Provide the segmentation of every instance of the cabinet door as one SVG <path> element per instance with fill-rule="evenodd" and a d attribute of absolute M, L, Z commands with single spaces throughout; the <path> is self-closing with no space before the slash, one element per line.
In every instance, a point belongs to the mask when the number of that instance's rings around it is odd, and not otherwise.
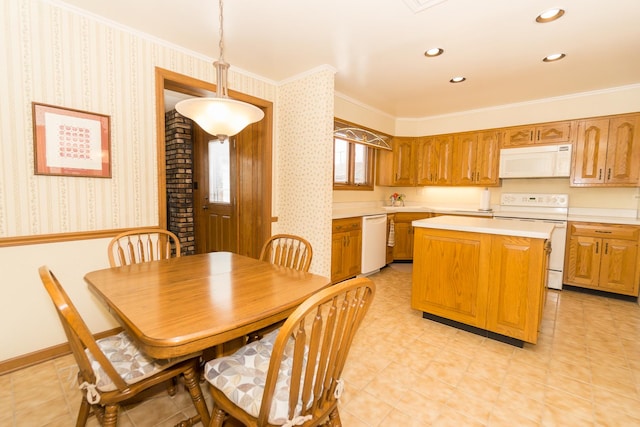
<path fill-rule="evenodd" d="M 636 280 L 637 258 L 637 242 L 625 240 L 603 239 L 602 244 L 603 244 L 600 268 L 599 286 L 602 290 L 631 295 L 638 295 L 638 285 Z"/>
<path fill-rule="evenodd" d="M 476 154 L 476 185 L 493 186 L 499 184 L 499 158 L 500 136 L 499 132 L 483 132 L 478 135 L 477 149 Z"/>
<path fill-rule="evenodd" d="M 393 248 L 393 256 L 394 260 L 411 260 L 413 257 L 413 228 L 410 222 L 395 222 L 394 226 L 395 230 L 395 244 Z"/>
<path fill-rule="evenodd" d="M 416 140 L 414 153 L 415 153 L 416 178 L 415 180 L 416 184 L 421 186 L 432 185 L 435 181 L 437 174 L 437 151 L 435 148 L 435 141 L 433 137 L 423 137 Z"/>
<path fill-rule="evenodd" d="M 567 261 L 565 264 L 566 271 L 565 276 L 565 283 L 593 288 L 598 286 L 599 279 L 600 259 L 600 252 L 603 239 L 584 236 L 571 236 L 568 244 L 567 253 Z"/>
<path fill-rule="evenodd" d="M 486 317 L 487 290 L 489 285 L 489 269 L 491 236 L 486 234 L 416 228 L 416 248 L 413 266 L 412 295 L 412 308 L 473 326 L 485 329 Z"/>
<path fill-rule="evenodd" d="M 331 268 L 331 282 L 337 282 L 348 277 L 346 261 L 344 253 L 345 252 L 346 238 L 347 233 L 334 233 L 332 236 Z"/>
<path fill-rule="evenodd" d="M 394 185 L 405 186 L 413 185 L 414 181 L 413 174 L 414 169 L 413 166 L 413 138 L 396 138 L 393 148 L 394 161 L 393 166 L 394 175 L 393 180 Z"/>
<path fill-rule="evenodd" d="M 571 138 L 571 122 L 558 122 L 556 123 L 552 123 L 545 125 L 537 126 L 535 130 L 535 140 L 537 144 L 556 144 L 569 142 Z"/>
<path fill-rule="evenodd" d="M 534 140 L 534 136 L 535 128 L 532 126 L 524 126 L 520 127 L 515 127 L 506 129 L 505 133 L 503 147 L 509 147 L 524 146 L 533 144 Z"/>
<path fill-rule="evenodd" d="M 609 126 L 606 160 L 606 173 L 605 182 L 609 184 L 614 184 L 637 185 L 639 181 L 640 171 L 640 116 L 632 116 L 628 117 L 611 118 Z"/>
<path fill-rule="evenodd" d="M 349 278 L 360 274 L 361 270 L 362 242 L 361 231 L 357 231 L 351 231 L 347 236 L 347 245 L 344 252 L 345 258 L 345 262 L 347 265 L 347 271 Z"/>
<path fill-rule="evenodd" d="M 533 343 L 537 341 L 539 323 L 541 318 L 539 310 L 544 301 L 544 294 L 546 279 L 547 254 L 544 240 L 519 237 L 493 235 L 492 239 L 490 269 L 491 280 L 488 290 L 486 329 L 504 335 Z"/>
<path fill-rule="evenodd" d="M 597 119 L 595 120 L 583 120 L 579 122 L 572 174 L 572 184 L 579 185 L 599 184 L 604 183 L 605 175 L 604 177 L 606 163 L 608 135 L 609 129 L 609 119 Z"/>
<path fill-rule="evenodd" d="M 435 151 L 434 156 L 436 170 L 434 184 L 437 185 L 451 185 L 453 181 L 452 178 L 452 173 L 454 149 L 454 139 L 452 135 L 441 135 L 434 137 L 434 143 L 433 150 Z"/>
<path fill-rule="evenodd" d="M 455 139 L 455 147 L 453 163 L 454 164 L 453 173 L 453 181 L 455 185 L 467 186 L 475 184 L 476 172 L 476 156 L 478 141 L 478 133 L 473 133 L 471 134 L 464 134 L 458 135 Z"/>

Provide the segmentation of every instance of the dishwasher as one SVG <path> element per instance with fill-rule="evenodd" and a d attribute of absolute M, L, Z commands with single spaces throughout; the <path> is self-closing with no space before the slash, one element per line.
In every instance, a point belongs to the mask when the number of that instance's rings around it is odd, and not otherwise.
<path fill-rule="evenodd" d="M 378 215 L 362 216 L 362 246 L 361 269 L 361 275 L 368 275 L 376 272 L 386 265 L 387 227 L 387 214 L 382 214 Z"/>

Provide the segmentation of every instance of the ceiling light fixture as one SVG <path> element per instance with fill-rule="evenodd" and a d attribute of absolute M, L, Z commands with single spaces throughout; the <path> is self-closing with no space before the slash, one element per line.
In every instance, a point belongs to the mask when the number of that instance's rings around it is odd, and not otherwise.
<path fill-rule="evenodd" d="M 546 23 L 554 21 L 558 19 L 564 15 L 565 11 L 562 9 L 557 8 L 553 8 L 543 12 L 536 17 L 536 22 L 541 23 Z"/>
<path fill-rule="evenodd" d="M 461 76 L 457 76 L 450 79 L 450 83 L 460 83 L 466 80 L 466 78 Z"/>
<path fill-rule="evenodd" d="M 220 32 L 219 47 L 219 60 L 213 63 L 216 70 L 216 97 L 194 98 L 182 101 L 176 104 L 175 108 L 180 114 L 193 120 L 205 131 L 223 141 L 229 137 L 235 135 L 247 126 L 260 120 L 264 117 L 264 112 L 259 108 L 251 104 L 228 98 L 227 73 L 229 64 L 224 61 L 223 20 L 223 0 L 219 0 L 219 16 Z"/>
<path fill-rule="evenodd" d="M 562 59 L 566 56 L 564 53 L 556 53 L 547 56 L 543 58 L 543 62 L 553 62 Z"/>
<path fill-rule="evenodd" d="M 432 48 L 425 51 L 424 54 L 427 57 L 435 57 L 440 55 L 445 51 L 441 48 Z"/>

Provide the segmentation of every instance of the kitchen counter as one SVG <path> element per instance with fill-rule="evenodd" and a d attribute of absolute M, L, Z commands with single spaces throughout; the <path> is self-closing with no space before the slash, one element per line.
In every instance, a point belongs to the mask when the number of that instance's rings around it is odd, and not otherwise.
<path fill-rule="evenodd" d="M 461 216 L 453 216 L 445 215 L 436 217 L 413 221 L 412 225 L 416 227 L 481 233 L 499 235 L 534 238 L 549 239 L 554 228 L 553 224 L 534 222 L 529 222 L 513 221 L 489 218 L 476 218 Z"/>

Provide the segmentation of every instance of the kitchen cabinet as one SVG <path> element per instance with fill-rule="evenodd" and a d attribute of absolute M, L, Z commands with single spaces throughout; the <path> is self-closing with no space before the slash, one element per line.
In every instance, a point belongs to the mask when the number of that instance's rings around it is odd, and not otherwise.
<path fill-rule="evenodd" d="M 455 147 L 453 163 L 453 184 L 463 186 L 499 186 L 499 164 L 500 132 L 488 131 L 486 132 L 478 132 L 458 134 L 455 138 Z"/>
<path fill-rule="evenodd" d="M 568 248 L 565 253 L 565 270 L 564 283 L 575 286 L 615 293 L 634 296 L 638 296 L 640 279 L 640 258 L 638 250 L 638 246 L 640 235 L 640 227 L 628 225 L 570 222 L 569 229 Z"/>
<path fill-rule="evenodd" d="M 362 221 L 361 217 L 355 217 L 351 218 L 335 219 L 332 222 L 332 242 L 331 265 L 331 282 L 335 283 L 353 277 L 360 273 L 361 267 Z"/>
<path fill-rule="evenodd" d="M 417 138 L 409 137 L 393 137 L 390 143 L 393 151 L 383 150 L 378 150 L 377 157 L 376 180 L 376 185 L 389 186 L 413 186 L 415 183 L 415 177 L 414 142 Z"/>
<path fill-rule="evenodd" d="M 411 221 L 428 218 L 432 215 L 430 213 L 410 212 L 396 212 L 394 220 L 395 238 L 395 244 L 393 248 L 393 260 L 413 260 L 414 240 L 414 229 Z"/>
<path fill-rule="evenodd" d="M 412 308 L 431 315 L 461 323 L 518 340 L 536 344 L 545 297 L 546 269 L 550 246 L 546 239 L 487 234 L 483 233 L 416 227 L 412 285 Z"/>
<path fill-rule="evenodd" d="M 448 135 L 439 135 L 419 138 L 415 143 L 416 171 L 416 184 L 421 186 L 434 185 L 444 186 L 452 184 L 452 172 L 454 145 L 454 136 L 450 134 Z"/>
<path fill-rule="evenodd" d="M 575 123 L 571 121 L 565 121 L 561 122 L 557 122 L 534 125 L 521 126 L 508 128 L 503 131 L 504 136 L 502 143 L 502 148 L 509 148 L 536 145 L 537 144 L 556 144 L 567 143 L 571 141 L 571 133 L 572 127 L 575 128 Z"/>
<path fill-rule="evenodd" d="M 635 186 L 639 185 L 640 169 L 640 115 L 634 114 L 584 120 L 579 120 L 571 178 L 571 186 Z"/>

